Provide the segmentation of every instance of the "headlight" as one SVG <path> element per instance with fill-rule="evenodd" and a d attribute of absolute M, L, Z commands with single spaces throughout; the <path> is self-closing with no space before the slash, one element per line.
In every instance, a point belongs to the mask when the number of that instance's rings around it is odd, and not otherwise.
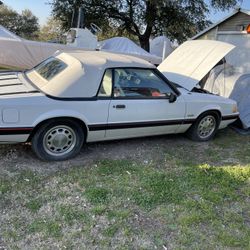
<path fill-rule="evenodd" d="M 237 104 L 234 104 L 232 108 L 232 113 L 237 113 L 238 111 L 238 109 Z"/>

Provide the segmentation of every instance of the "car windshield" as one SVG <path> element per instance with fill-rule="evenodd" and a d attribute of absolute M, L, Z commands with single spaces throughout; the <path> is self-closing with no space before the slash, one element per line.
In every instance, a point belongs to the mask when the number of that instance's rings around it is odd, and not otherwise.
<path fill-rule="evenodd" d="M 50 80 L 64 70 L 67 66 L 65 63 L 58 59 L 53 57 L 51 57 L 49 58 L 38 65 L 32 70 L 34 70 L 42 77 L 48 81 Z"/>

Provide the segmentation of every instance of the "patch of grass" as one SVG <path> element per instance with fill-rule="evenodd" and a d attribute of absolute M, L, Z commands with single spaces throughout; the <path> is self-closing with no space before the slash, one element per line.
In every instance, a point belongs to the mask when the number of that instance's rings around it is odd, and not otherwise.
<path fill-rule="evenodd" d="M 233 226 L 225 227 L 225 230 L 219 230 L 220 233 L 217 233 L 217 240 L 227 247 L 233 247 L 249 249 L 250 245 L 250 229 L 246 227 L 244 230 L 238 230 L 237 225 L 235 228 L 235 225 L 231 225 Z"/>
<path fill-rule="evenodd" d="M 110 219 L 122 220 L 126 219 L 131 215 L 131 211 L 129 210 L 125 210 L 125 209 L 123 210 L 109 210 L 107 213 L 107 218 Z"/>
<path fill-rule="evenodd" d="M 121 225 L 119 224 L 115 224 L 113 225 L 112 225 L 105 229 L 103 235 L 104 233 L 104 236 L 110 237 L 114 237 L 114 236 L 116 233 L 121 227 Z"/>
<path fill-rule="evenodd" d="M 95 215 L 101 215 L 105 214 L 106 210 L 107 212 L 107 207 L 103 205 L 98 205 L 94 207 L 91 209 L 91 212 Z"/>
<path fill-rule="evenodd" d="M 32 233 L 40 232 L 44 230 L 45 227 L 46 229 L 46 221 L 41 219 L 37 219 L 33 221 L 29 226 L 29 232 Z"/>
<path fill-rule="evenodd" d="M 6 231 L 4 234 L 4 237 L 8 239 L 14 240 L 14 241 L 19 239 L 19 237 L 16 231 L 12 230 L 8 230 L 10 231 Z"/>
<path fill-rule="evenodd" d="M 69 205 L 67 206 L 60 205 L 62 206 L 59 206 L 58 210 L 60 217 L 62 217 L 64 222 L 65 222 L 69 225 L 71 225 L 75 223 L 76 222 L 80 222 L 85 223 L 89 222 L 90 219 L 88 215 L 85 211 L 77 209 L 74 207 Z"/>
<path fill-rule="evenodd" d="M 109 160 L 105 159 L 107 160 L 103 160 L 99 161 L 97 171 L 96 171 L 98 175 L 110 175 L 114 176 L 119 175 L 126 175 L 138 172 L 138 165 L 127 160 L 119 160 L 115 161 Z"/>
<path fill-rule="evenodd" d="M 16 184 L 15 188 L 17 189 L 19 188 L 23 188 L 23 186 L 31 187 L 32 189 L 33 185 L 35 188 L 41 182 L 41 178 L 37 175 L 31 171 L 27 171 L 29 170 L 25 171 L 21 171 L 19 175 L 16 176 L 16 179 L 15 184 Z"/>
<path fill-rule="evenodd" d="M 46 230 L 47 236 L 52 237 L 53 237 L 57 238 L 62 236 L 62 232 L 61 232 L 62 230 L 61 225 L 59 223 L 51 221 L 51 222 L 48 223 L 46 227 Z"/>
<path fill-rule="evenodd" d="M 89 201 L 95 204 L 102 203 L 106 203 L 108 201 L 108 197 L 110 193 L 110 191 L 108 189 L 100 187 L 88 187 L 85 192 L 84 194 Z"/>
<path fill-rule="evenodd" d="M 1 207 L 1 235 L 10 249 L 27 244 L 31 249 L 44 249 L 48 247 L 75 249 L 155 249 L 162 249 L 164 245 L 169 249 L 250 249 L 250 212 L 249 207 L 250 185 L 250 167 L 249 163 L 250 141 L 227 131 L 221 131 L 214 141 L 202 144 L 178 139 L 172 145 L 158 144 L 145 156 L 146 162 L 139 157 L 131 160 L 109 160 L 105 159 L 85 166 L 76 166 L 69 169 L 56 172 L 47 177 L 27 171 L 18 171 L 14 174 L 5 178 L 0 177 Z M 46 203 L 46 206 L 40 209 Z"/>
<path fill-rule="evenodd" d="M 46 237 L 58 238 L 62 236 L 62 229 L 61 225 L 57 222 L 49 219 L 35 219 L 28 227 L 28 232 L 31 233 L 42 233 L 46 235 Z"/>
<path fill-rule="evenodd" d="M 150 209 L 158 205 L 171 202 L 178 203 L 182 199 L 184 194 L 181 189 L 180 182 L 180 178 L 177 176 L 170 173 L 166 173 L 160 172 L 153 170 L 146 170 L 141 176 L 138 187 L 134 188 L 132 196 L 136 204 L 140 205 L 144 208 Z"/>
<path fill-rule="evenodd" d="M 186 187 L 190 194 L 194 193 L 194 194 L 199 195 L 204 199 L 211 202 L 221 202 L 225 200 L 231 201 L 238 200 L 239 196 L 236 189 L 243 185 L 246 180 L 245 172 L 246 173 L 250 174 L 250 170 L 246 168 L 241 168 L 239 167 L 235 168 L 227 167 L 222 168 L 212 167 L 208 165 L 203 165 L 196 168 L 190 168 L 185 171 L 185 177 Z"/>
<path fill-rule="evenodd" d="M 27 208 L 31 211 L 33 212 L 37 212 L 43 205 L 43 200 L 38 198 L 34 199 L 31 199 L 30 201 L 25 204 L 26 208 Z"/>
<path fill-rule="evenodd" d="M 4 194 L 8 192 L 12 189 L 11 181 L 5 180 L 1 177 L 0 178 L 0 194 Z"/>

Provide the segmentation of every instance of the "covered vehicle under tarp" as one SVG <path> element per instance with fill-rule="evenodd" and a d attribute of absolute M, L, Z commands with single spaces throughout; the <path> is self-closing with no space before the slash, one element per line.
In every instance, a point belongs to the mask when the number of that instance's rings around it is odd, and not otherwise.
<path fill-rule="evenodd" d="M 228 64 L 222 64 L 217 66 L 211 71 L 207 80 L 203 88 L 215 94 L 233 99 L 233 100 L 237 101 L 238 107 L 240 114 L 240 119 L 242 123 L 244 129 L 250 129 L 250 74 L 243 74 L 237 73 L 236 69 L 232 66 Z"/>
<path fill-rule="evenodd" d="M 49 43 L 41 42 L 37 42 L 23 39 L 8 30 L 0 25 L 0 67 L 9 67 L 14 68 L 12 67 L 23 69 L 27 69 L 31 68 L 35 66 L 59 50 L 69 50 L 68 46 L 60 44 Z M 71 50 L 75 48 L 70 48 Z"/>
<path fill-rule="evenodd" d="M 165 36 L 159 36 L 150 41 L 150 53 L 156 56 L 160 57 L 164 59 L 172 53 L 174 49 L 173 48 L 170 40 Z"/>
<path fill-rule="evenodd" d="M 116 37 L 109 39 L 105 40 L 100 43 L 100 50 L 104 51 L 108 51 L 110 52 L 131 55 L 141 58 L 153 64 L 158 65 L 162 62 L 162 58 L 151 54 L 146 51 L 129 39 L 124 37 Z"/>

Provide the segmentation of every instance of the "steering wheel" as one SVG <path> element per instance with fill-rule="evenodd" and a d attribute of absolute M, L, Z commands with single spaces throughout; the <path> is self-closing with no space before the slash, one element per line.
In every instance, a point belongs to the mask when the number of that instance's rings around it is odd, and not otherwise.
<path fill-rule="evenodd" d="M 97 33 L 101 33 L 102 31 L 102 29 L 100 27 L 93 23 L 91 23 L 90 26 L 93 31 L 93 32 L 97 34 Z"/>

